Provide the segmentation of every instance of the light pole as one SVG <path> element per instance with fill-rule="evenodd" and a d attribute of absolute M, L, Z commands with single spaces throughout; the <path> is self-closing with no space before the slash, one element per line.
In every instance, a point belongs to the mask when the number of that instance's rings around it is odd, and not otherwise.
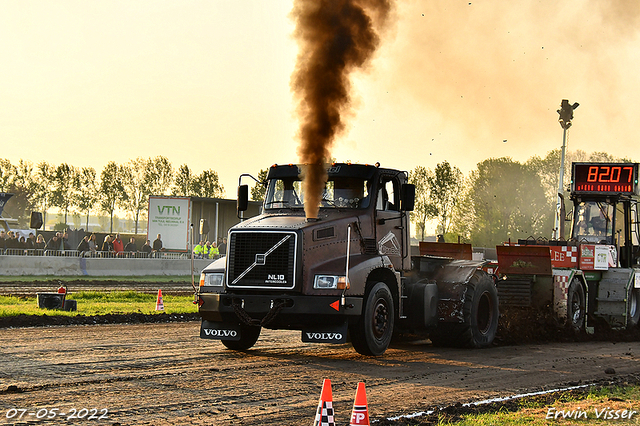
<path fill-rule="evenodd" d="M 564 220 L 563 197 L 564 187 L 563 183 L 566 141 L 567 131 L 572 124 L 573 112 L 579 105 L 578 103 L 570 104 L 568 100 L 563 99 L 559 110 L 557 110 L 559 117 L 559 122 L 563 130 L 563 139 L 561 153 L 561 162 L 559 172 L 558 194 L 554 227 L 552 239 L 557 240 L 564 237 Z"/>

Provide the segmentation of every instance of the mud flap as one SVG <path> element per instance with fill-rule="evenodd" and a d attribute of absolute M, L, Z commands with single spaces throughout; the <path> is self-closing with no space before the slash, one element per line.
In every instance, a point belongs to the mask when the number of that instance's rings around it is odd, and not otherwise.
<path fill-rule="evenodd" d="M 239 324 L 214 322 L 203 320 L 201 324 L 200 337 L 204 339 L 227 340 L 238 341 L 241 337 L 241 327 Z"/>
<path fill-rule="evenodd" d="M 341 344 L 347 342 L 347 324 L 346 322 L 341 325 L 329 327 L 322 327 L 302 330 L 302 342 L 311 343 L 322 343 Z"/>

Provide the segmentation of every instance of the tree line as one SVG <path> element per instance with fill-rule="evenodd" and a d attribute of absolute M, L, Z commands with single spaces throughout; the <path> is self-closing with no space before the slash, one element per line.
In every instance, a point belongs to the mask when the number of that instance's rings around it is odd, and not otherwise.
<path fill-rule="evenodd" d="M 443 235 L 446 242 L 468 242 L 475 246 L 492 247 L 510 239 L 514 241 L 529 238 L 550 238 L 553 230 L 557 199 L 561 150 L 552 150 L 544 157 L 535 156 L 522 163 L 508 157 L 490 158 L 480 162 L 466 177 L 459 169 L 445 161 L 437 165 L 433 170 L 419 166 L 409 173 L 409 181 L 416 185 L 416 204 L 410 218 L 416 229 L 416 237 L 424 241 L 426 228 L 430 220 L 436 220 L 436 233 Z M 632 162 L 626 158 L 617 158 L 603 152 L 588 153 L 579 150 L 566 153 L 563 188 L 565 200 L 569 201 L 569 189 L 572 162 Z"/>
<path fill-rule="evenodd" d="M 217 173 L 210 169 L 195 175 L 185 163 L 174 170 L 170 161 L 164 156 L 146 158 L 139 157 L 122 164 L 110 160 L 98 175 L 94 167 L 79 167 L 64 163 L 56 165 L 43 161 L 36 164 L 20 159 L 15 165 L 6 159 L 0 159 L 0 192 L 14 193 L 13 197 L 5 208 L 11 216 L 18 218 L 23 226 L 32 211 L 42 211 L 45 217 L 48 210 L 54 206 L 64 213 L 64 222 L 68 224 L 68 213 L 86 214 L 87 230 L 90 213 L 103 212 L 110 216 L 110 232 L 113 232 L 113 213 L 119 208 L 131 214 L 135 223 L 135 233 L 138 233 L 138 225 L 142 215 L 146 213 L 149 195 L 163 195 L 209 197 L 223 197 L 224 191 Z"/>
<path fill-rule="evenodd" d="M 514 241 L 529 238 L 550 238 L 553 230 L 556 209 L 561 151 L 557 149 L 549 152 L 544 157 L 534 156 L 522 163 L 508 157 L 490 158 L 478 163 L 475 169 L 465 176 L 460 169 L 446 161 L 438 164 L 433 170 L 419 165 L 409 173 L 409 182 L 416 186 L 415 207 L 410 217 L 418 240 L 424 241 L 430 222 L 436 221 L 436 234 L 442 235 L 446 242 L 465 242 L 482 247 L 492 247 L 510 239 Z M 564 196 L 568 203 L 572 162 L 633 162 L 626 158 L 617 158 L 603 152 L 588 153 L 579 150 L 565 153 Z M 265 188 L 257 182 L 251 189 L 252 200 L 263 201 Z M 257 176 L 259 181 L 266 180 L 268 169 L 262 169 Z"/>
<path fill-rule="evenodd" d="M 544 157 L 535 156 L 522 163 L 508 157 L 490 158 L 481 162 L 466 176 L 455 166 L 446 161 L 438 164 L 433 170 L 420 166 L 409 172 L 409 181 L 416 185 L 416 205 L 410 217 L 419 240 L 425 240 L 428 224 L 435 220 L 437 234 L 442 234 L 447 242 L 467 241 L 475 246 L 491 247 L 510 239 L 550 237 L 553 227 L 557 197 L 560 150 L 552 150 Z M 163 195 L 209 197 L 223 197 L 225 192 L 217 173 L 210 169 L 195 175 L 185 163 L 175 170 L 166 156 L 139 158 L 120 164 L 110 161 L 98 175 L 93 167 L 77 167 L 64 163 L 57 166 L 43 161 L 36 164 L 20 159 L 16 165 L 5 159 L 0 159 L 0 192 L 14 193 L 13 199 L 5 209 L 14 217 L 28 220 L 30 211 L 46 212 L 54 206 L 64 213 L 65 224 L 69 212 L 87 214 L 87 229 L 90 213 L 103 212 L 110 216 L 110 232 L 113 232 L 113 214 L 119 208 L 130 213 L 134 220 L 136 234 L 140 219 L 147 213 L 149 195 Z M 617 158 L 603 152 L 587 153 L 579 150 L 565 154 L 565 200 L 569 200 L 568 193 L 572 162 L 582 161 L 605 162 L 632 162 L 625 158 Z M 251 189 L 252 200 L 261 201 L 264 196 L 264 187 L 256 183 Z M 266 178 L 267 168 L 257 174 L 259 181 Z"/>

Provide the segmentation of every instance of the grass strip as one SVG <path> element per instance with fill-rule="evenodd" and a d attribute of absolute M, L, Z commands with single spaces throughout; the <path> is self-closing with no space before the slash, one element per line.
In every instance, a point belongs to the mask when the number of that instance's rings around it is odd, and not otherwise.
<path fill-rule="evenodd" d="M 576 391 L 569 391 L 509 401 L 469 407 L 455 406 L 436 411 L 429 415 L 411 419 L 404 419 L 398 422 L 380 422 L 381 425 L 434 425 L 443 426 L 447 425 L 464 426 L 503 426 L 528 425 L 538 426 L 549 425 L 613 425 L 628 426 L 640 424 L 640 387 L 635 379 L 634 384 L 620 385 L 596 386 Z M 477 411 L 469 415 L 469 411 Z"/>
<path fill-rule="evenodd" d="M 67 299 L 77 300 L 77 311 L 69 311 L 45 309 L 39 308 L 36 297 L 0 296 L 0 318 L 22 315 L 59 315 L 64 316 L 120 314 L 135 313 L 148 314 L 165 313 L 169 314 L 176 313 L 180 314 L 197 312 L 197 306 L 193 304 L 194 296 L 176 296 L 167 294 L 163 296 L 164 311 L 156 311 L 157 294 L 148 294 L 132 291 L 113 291 L 109 292 L 89 291 L 80 291 L 67 294 Z"/>

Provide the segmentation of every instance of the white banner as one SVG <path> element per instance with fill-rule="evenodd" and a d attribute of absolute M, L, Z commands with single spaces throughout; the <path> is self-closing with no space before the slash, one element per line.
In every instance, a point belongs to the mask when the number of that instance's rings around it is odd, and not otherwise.
<path fill-rule="evenodd" d="M 148 238 L 153 243 L 159 233 L 165 250 L 185 251 L 189 251 L 189 238 L 191 210 L 191 206 L 190 199 L 185 197 L 169 197 L 149 196 L 149 203 Z"/>
<path fill-rule="evenodd" d="M 609 264 L 610 251 L 608 246 L 604 246 L 596 245 L 595 248 L 595 253 L 594 270 L 608 270 Z"/>

